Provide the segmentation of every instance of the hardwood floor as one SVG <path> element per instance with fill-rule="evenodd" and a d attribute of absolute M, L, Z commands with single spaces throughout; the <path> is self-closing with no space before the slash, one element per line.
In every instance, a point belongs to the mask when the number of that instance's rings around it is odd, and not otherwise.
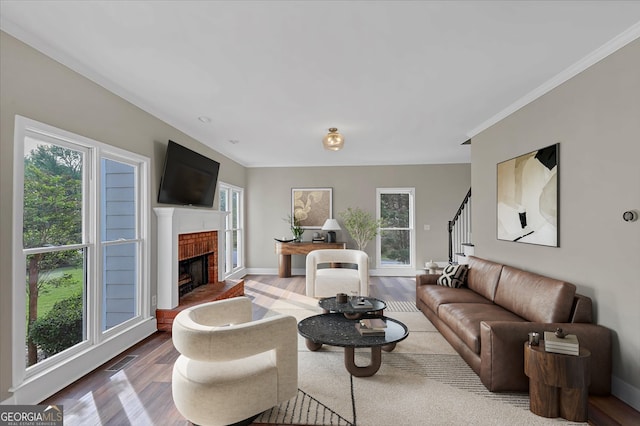
<path fill-rule="evenodd" d="M 171 343 L 171 333 L 158 332 L 46 400 L 41 404 L 64 405 L 65 425 L 191 425 L 177 411 L 173 405 L 171 393 L 171 371 L 178 354 Z M 251 281 L 271 290 L 251 292 L 254 302 L 254 318 L 263 318 L 269 307 L 281 295 L 287 292 L 304 294 L 305 276 L 279 278 L 275 276 L 246 276 L 245 283 L 249 286 Z M 640 425 L 640 413 L 614 397 L 589 397 L 589 425 Z M 414 278 L 394 277 L 371 277 L 371 296 L 384 300 L 415 301 L 415 282 Z M 133 359 L 117 371 L 108 371 L 110 367 L 129 356 Z"/>

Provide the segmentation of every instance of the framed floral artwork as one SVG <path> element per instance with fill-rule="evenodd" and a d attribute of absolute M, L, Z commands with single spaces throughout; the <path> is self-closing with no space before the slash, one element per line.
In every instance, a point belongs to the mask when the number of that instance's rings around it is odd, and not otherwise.
<path fill-rule="evenodd" d="M 298 221 L 299 225 L 306 229 L 320 229 L 327 219 L 332 218 L 332 188 L 292 188 L 291 195 L 292 196 L 291 213 L 292 217 Z"/>

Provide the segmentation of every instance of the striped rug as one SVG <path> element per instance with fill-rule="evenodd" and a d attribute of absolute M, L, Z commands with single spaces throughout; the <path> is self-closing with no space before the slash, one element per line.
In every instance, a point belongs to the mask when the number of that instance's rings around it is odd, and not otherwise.
<path fill-rule="evenodd" d="M 298 389 L 297 395 L 290 400 L 265 412 L 255 420 L 255 423 L 273 425 L 323 425 L 352 426 L 354 424 L 313 397 L 302 390 Z"/>
<path fill-rule="evenodd" d="M 417 312 L 419 311 L 416 306 L 414 301 L 385 301 L 387 307 L 384 312 Z"/>

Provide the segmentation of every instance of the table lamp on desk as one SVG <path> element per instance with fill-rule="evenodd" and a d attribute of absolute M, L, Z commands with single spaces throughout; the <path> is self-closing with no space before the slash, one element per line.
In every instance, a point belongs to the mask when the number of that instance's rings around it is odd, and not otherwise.
<path fill-rule="evenodd" d="M 336 241 L 336 235 L 335 231 L 337 231 L 341 230 L 341 228 L 336 219 L 327 219 L 321 229 L 325 231 L 329 231 L 327 233 L 327 242 L 330 243 L 335 243 Z"/>

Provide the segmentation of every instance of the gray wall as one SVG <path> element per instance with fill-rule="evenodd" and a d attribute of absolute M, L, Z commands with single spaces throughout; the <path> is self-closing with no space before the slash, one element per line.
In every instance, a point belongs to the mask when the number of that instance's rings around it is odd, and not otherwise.
<path fill-rule="evenodd" d="M 614 336 L 613 356 L 614 394 L 640 409 L 640 277 L 638 266 L 640 251 L 640 221 L 627 223 L 622 220 L 622 213 L 627 210 L 640 210 L 640 62 L 640 40 L 630 44 L 480 134 L 472 139 L 473 234 L 476 255 L 568 281 L 577 285 L 579 292 L 593 298 L 597 322 L 612 329 Z M 559 161 L 559 249 L 501 241 L 496 240 L 496 163 L 546 146 L 560 142 Z"/>
<path fill-rule="evenodd" d="M 430 259 L 446 261 L 448 257 L 448 243 L 447 222 L 452 218 L 470 187 L 470 164 L 453 164 L 446 165 L 369 166 L 349 167 L 260 168 L 247 169 L 247 221 L 248 235 L 247 264 L 253 269 L 277 270 L 277 257 L 274 250 L 274 237 L 291 236 L 287 222 L 283 220 L 291 211 L 291 188 L 333 187 L 333 217 L 343 224 L 338 214 L 350 207 L 359 207 L 376 215 L 376 188 L 415 187 L 416 230 L 416 266 L 421 267 Z M 347 242 L 349 248 L 357 248 L 344 229 L 337 232 L 338 239 Z M 304 256 L 293 256 L 292 269 L 304 268 Z M 373 239 L 365 249 L 371 257 L 371 262 L 374 266 L 376 247 Z M 306 230 L 302 240 L 311 240 L 313 231 Z M 423 225 L 430 225 L 431 229 L 425 232 Z"/>
<path fill-rule="evenodd" d="M 171 139 L 221 162 L 220 180 L 242 187 L 246 187 L 245 168 L 214 151 L 96 84 L 20 42 L 4 32 L 0 32 L 0 255 L 0 294 L 4 295 L 0 300 L 0 401 L 9 397 L 8 389 L 11 384 L 11 352 L 12 340 L 11 327 L 12 257 L 12 215 L 14 119 L 17 114 L 87 137 L 150 157 L 151 161 L 151 203 L 154 207 L 167 141 Z M 155 216 L 151 213 L 151 294 L 156 295 L 156 254 L 155 245 L 156 225 Z"/>

